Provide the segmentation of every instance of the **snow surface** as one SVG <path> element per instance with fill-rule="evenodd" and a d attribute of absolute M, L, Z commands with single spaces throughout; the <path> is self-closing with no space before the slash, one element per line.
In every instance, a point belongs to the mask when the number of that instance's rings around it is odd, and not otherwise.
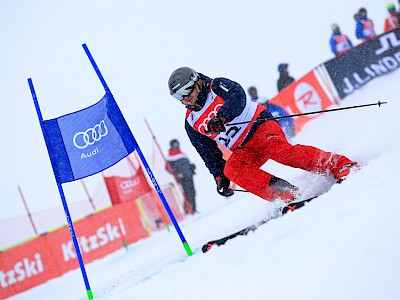
<path fill-rule="evenodd" d="M 87 106 L 100 99 L 103 93 L 80 45 L 87 43 L 143 151 L 150 156 L 151 140 L 142 118 L 148 119 L 165 150 L 171 137 L 179 137 L 185 152 L 191 156 L 198 166 L 196 181 L 200 214 L 189 218 L 179 225 L 195 254 L 188 258 L 176 233 L 162 232 L 154 236 L 85 266 L 95 299 L 312 299 L 376 299 L 400 300 L 400 242 L 398 236 L 400 221 L 400 205 L 395 184 L 399 181 L 400 141 L 397 129 L 399 71 L 374 80 L 344 100 L 341 107 L 387 100 L 384 106 L 329 113 L 307 124 L 292 142 L 311 145 L 343 154 L 365 166 L 340 185 L 333 185 L 330 191 L 302 209 L 283 218 L 272 221 L 245 237 L 238 238 L 203 255 L 199 249 L 203 243 L 257 222 L 274 208 L 274 204 L 244 193 L 225 199 L 216 194 L 213 181 L 187 140 L 183 127 L 184 109 L 169 96 L 166 84 L 169 74 L 176 68 L 183 65 L 191 66 L 212 77 L 225 76 L 238 81 L 246 88 L 253 84 L 259 87 L 260 94 L 270 97 L 275 94 L 276 66 L 283 61 L 289 62 L 291 74 L 299 78 L 314 66 L 332 57 L 329 51 L 330 24 L 336 21 L 353 40 L 354 24 L 352 17 L 360 4 L 342 0 L 328 3 L 313 0 L 299 6 L 297 2 L 281 4 L 250 1 L 215 2 L 206 0 L 200 3 L 147 1 L 139 4 L 121 1 L 60 1 L 49 4 L 40 1 L 34 4 L 29 1 L 1 3 L 0 29 L 6 46 L 1 48 L 0 58 L 6 72 L 1 72 L 0 111 L 7 112 L 0 121 L 1 136 L 9 143 L 0 148 L 2 160 L 1 188 L 2 192 L 0 218 L 23 214 L 23 208 L 15 186 L 22 183 L 33 211 L 59 205 L 59 199 L 26 81 L 27 77 L 32 77 L 45 119 L 55 117 Z M 79 269 L 16 296 L 10 299 L 87 299 L 84 284 Z M 305 194 L 312 194 L 331 185 L 330 179 L 268 162 L 264 168 L 299 185 Z M 386 14 L 385 3 L 365 1 L 361 4 L 367 8 L 379 32 Z M 71 184 L 66 186 L 68 199 L 84 198 Z"/>

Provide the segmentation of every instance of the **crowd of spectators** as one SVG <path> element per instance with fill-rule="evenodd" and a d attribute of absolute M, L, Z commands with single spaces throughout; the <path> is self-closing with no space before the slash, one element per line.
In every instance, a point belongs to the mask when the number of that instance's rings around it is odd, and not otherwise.
<path fill-rule="evenodd" d="M 368 18 L 368 13 L 366 8 L 362 7 L 354 16 L 355 26 L 355 35 L 357 39 L 361 40 L 361 42 L 365 42 L 376 37 L 377 36 L 374 23 L 372 19 Z M 333 32 L 330 39 L 330 45 L 332 53 L 336 56 L 339 56 L 353 47 L 353 45 L 349 37 L 340 31 L 339 25 L 333 23 L 332 28 Z M 399 28 L 400 28 L 400 13 L 398 9 L 397 11 L 394 3 L 389 3 L 386 7 L 388 14 L 384 22 L 384 26 L 383 31 L 386 32 Z M 400 0 L 398 0 L 399 4 L 400 7 Z"/>
<path fill-rule="evenodd" d="M 362 7 L 358 11 L 354 16 L 355 26 L 355 35 L 361 42 L 365 42 L 376 37 L 377 35 L 375 29 L 374 22 L 369 18 L 366 8 Z M 338 24 L 335 23 L 331 25 L 332 33 L 329 43 L 332 52 L 336 57 L 350 50 L 354 46 L 348 35 L 342 33 Z M 388 14 L 384 22 L 384 33 L 395 29 L 400 28 L 400 0 L 398 0 L 399 8 L 397 11 L 394 3 L 389 3 L 386 7 Z M 251 102 L 254 101 L 264 105 L 276 116 L 288 116 L 288 113 L 281 107 L 274 104 L 270 104 L 268 99 L 259 97 L 255 86 L 251 86 L 248 90 Z M 277 87 L 278 93 L 296 80 L 293 77 L 289 75 L 288 67 L 289 63 L 282 63 L 278 65 L 279 77 L 277 83 Z M 280 125 L 285 132 L 289 140 L 295 135 L 293 121 L 290 117 L 286 119 L 281 119 Z M 283 120 L 287 120 L 284 123 Z"/>

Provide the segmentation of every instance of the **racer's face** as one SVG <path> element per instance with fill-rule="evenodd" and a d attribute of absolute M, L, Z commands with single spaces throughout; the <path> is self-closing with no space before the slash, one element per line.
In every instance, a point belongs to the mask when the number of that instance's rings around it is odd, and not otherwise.
<path fill-rule="evenodd" d="M 196 82 L 195 86 L 193 90 L 189 95 L 185 96 L 181 102 L 183 105 L 187 106 L 191 106 L 195 105 L 196 102 L 199 94 L 200 93 L 199 82 L 200 81 Z"/>

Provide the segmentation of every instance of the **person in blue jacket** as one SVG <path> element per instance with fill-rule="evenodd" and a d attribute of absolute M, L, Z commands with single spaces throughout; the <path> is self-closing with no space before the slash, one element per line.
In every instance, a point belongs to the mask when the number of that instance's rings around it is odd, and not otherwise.
<path fill-rule="evenodd" d="M 367 10 L 364 8 L 360 8 L 358 14 L 358 16 L 356 22 L 356 37 L 364 41 L 367 41 L 376 37 L 377 36 L 375 32 L 373 21 L 367 17 Z"/>
<path fill-rule="evenodd" d="M 285 109 L 278 105 L 269 102 L 269 99 L 262 99 L 258 96 L 258 92 L 256 87 L 252 86 L 248 88 L 248 92 L 251 98 L 250 100 L 254 102 L 258 103 L 266 107 L 267 110 L 274 118 L 279 117 L 283 117 L 290 116 Z M 290 141 L 295 135 L 295 128 L 294 121 L 292 117 L 286 117 L 288 118 L 277 119 L 278 122 L 285 134 L 287 139 Z"/>
<path fill-rule="evenodd" d="M 337 24 L 333 24 L 332 26 L 332 30 L 333 32 L 330 39 L 330 43 L 331 51 L 336 55 L 334 56 L 338 56 L 346 52 L 352 48 L 353 46 L 351 41 L 348 37 L 347 35 L 341 33 L 339 26 Z"/>

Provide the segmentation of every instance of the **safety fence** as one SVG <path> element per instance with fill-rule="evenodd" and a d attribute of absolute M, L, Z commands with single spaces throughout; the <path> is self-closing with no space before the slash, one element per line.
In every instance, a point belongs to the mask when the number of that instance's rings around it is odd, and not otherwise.
<path fill-rule="evenodd" d="M 126 201 L 90 215 L 74 223 L 77 239 L 82 253 L 83 259 L 86 264 L 103 257 L 123 247 L 152 235 L 154 231 L 159 231 L 169 227 L 170 223 L 164 207 L 160 205 L 157 192 L 152 191 L 132 201 Z M 0 253 L 0 300 L 11 296 L 43 283 L 53 278 L 60 276 L 69 271 L 79 268 L 78 262 L 68 226 L 63 227 L 34 238 L 29 241 Z M 183 220 L 185 216 L 175 188 L 172 184 L 163 188 L 163 192 L 177 220 Z"/>
<path fill-rule="evenodd" d="M 41 235 L 61 227 L 67 225 L 65 214 L 60 201 L 59 201 L 59 206 L 27 214 L 4 219 L 0 219 L 0 251 L 4 251 L 30 239 L 34 238 L 38 235 Z M 104 182 L 101 182 L 97 187 L 92 196 L 92 204 L 88 199 L 71 202 L 68 202 L 68 205 L 72 220 L 75 221 L 87 217 L 95 212 L 111 206 L 111 201 Z"/>

